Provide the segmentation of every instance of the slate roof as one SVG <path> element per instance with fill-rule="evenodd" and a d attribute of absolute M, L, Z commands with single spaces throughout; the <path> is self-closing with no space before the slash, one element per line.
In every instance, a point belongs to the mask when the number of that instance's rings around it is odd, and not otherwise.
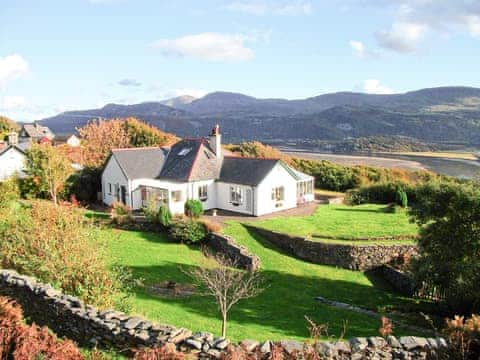
<path fill-rule="evenodd" d="M 160 179 L 166 179 L 174 181 L 197 181 L 213 179 L 218 177 L 221 159 L 217 158 L 215 154 L 208 144 L 207 140 L 201 139 L 185 139 L 173 145 L 170 150 L 165 163 L 158 177 Z"/>
<path fill-rule="evenodd" d="M 34 124 L 24 124 L 21 133 L 22 134 L 24 130 L 28 137 L 35 139 L 40 139 L 44 137 L 46 137 L 51 140 L 56 136 L 53 133 L 48 127 L 40 125 L 36 123 Z"/>
<path fill-rule="evenodd" d="M 129 179 L 150 178 L 157 178 L 164 164 L 168 151 L 166 148 L 153 147 L 151 148 L 139 148 L 117 149 L 112 150 L 112 155 L 117 161 L 119 165 Z"/>
<path fill-rule="evenodd" d="M 209 180 L 216 180 L 234 184 L 255 186 L 259 185 L 272 169 L 279 163 L 284 166 L 291 176 L 297 180 L 309 179 L 312 177 L 292 169 L 278 159 L 264 159 L 229 156 L 217 157 L 206 139 L 185 139 L 173 145 L 170 149 L 164 148 L 134 148 L 113 150 L 112 155 L 117 161 L 129 179 L 147 178 L 183 182 Z"/>
<path fill-rule="evenodd" d="M 246 185 L 255 186 L 259 184 L 275 166 L 281 160 L 275 159 L 263 159 L 253 158 L 231 157 L 224 157 L 220 175 L 218 180 L 224 182 Z"/>
<path fill-rule="evenodd" d="M 8 145 L 0 149 L 0 156 L 4 153 L 5 153 L 12 148 L 16 148 L 15 149 L 23 154 L 25 153 L 24 149 L 23 149 L 16 145 Z"/>

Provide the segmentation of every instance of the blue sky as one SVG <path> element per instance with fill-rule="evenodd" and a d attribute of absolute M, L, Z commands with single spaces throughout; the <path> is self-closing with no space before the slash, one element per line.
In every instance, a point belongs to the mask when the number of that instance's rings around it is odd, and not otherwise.
<path fill-rule="evenodd" d="M 216 90 L 240 92 L 258 97 L 302 98 L 335 91 L 358 91 L 374 93 L 402 92 L 427 87 L 450 85 L 480 86 L 480 0 L 257 0 L 148 1 L 138 0 L 0 0 L 0 112 L 19 121 L 29 121 L 73 109 L 95 108 L 111 102 L 128 103 L 157 100 L 184 94 L 199 96 Z"/>

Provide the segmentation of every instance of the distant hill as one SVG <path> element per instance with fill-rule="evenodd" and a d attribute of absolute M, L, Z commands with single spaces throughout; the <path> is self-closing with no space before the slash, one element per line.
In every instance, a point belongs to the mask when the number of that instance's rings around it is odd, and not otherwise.
<path fill-rule="evenodd" d="M 379 95 L 349 92 L 332 93 L 299 100 L 273 99 L 260 99 L 242 94 L 225 92 L 215 92 L 198 99 L 187 97 L 176 98 L 161 102 L 152 102 L 133 105 L 122 105 L 110 104 L 100 109 L 66 112 L 51 118 L 40 120 L 42 124 L 47 125 L 57 133 L 70 132 L 76 127 L 81 126 L 93 117 L 109 118 L 114 117 L 135 116 L 166 131 L 175 133 L 180 136 L 197 136 L 206 134 L 215 123 L 220 123 L 226 141 L 258 140 L 267 141 L 325 140 L 341 140 L 350 138 L 376 136 L 405 136 L 432 142 L 458 142 L 474 145 L 480 145 L 480 89 L 465 87 L 441 87 L 408 92 L 403 94 Z"/>

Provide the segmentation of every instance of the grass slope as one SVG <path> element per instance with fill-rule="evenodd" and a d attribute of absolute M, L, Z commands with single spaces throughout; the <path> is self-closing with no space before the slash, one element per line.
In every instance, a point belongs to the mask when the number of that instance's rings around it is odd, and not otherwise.
<path fill-rule="evenodd" d="M 280 232 L 287 233 L 298 236 L 310 237 L 313 235 L 320 235 L 354 237 L 369 237 L 403 235 L 413 235 L 417 233 L 418 229 L 416 225 L 410 222 L 406 212 L 402 211 L 395 213 L 388 213 L 383 211 L 386 205 L 380 205 L 368 204 L 359 206 L 331 205 L 319 206 L 313 215 L 304 217 L 274 218 L 255 222 L 253 225 Z"/>
<path fill-rule="evenodd" d="M 320 304 L 313 299 L 318 295 L 381 311 L 386 307 L 410 303 L 412 301 L 375 287 L 369 279 L 362 273 L 307 263 L 282 254 L 261 239 L 250 233 L 239 223 L 232 222 L 224 231 L 261 257 L 262 263 L 262 274 L 265 281 L 266 289 L 259 297 L 241 302 L 231 312 L 228 333 L 229 338 L 236 340 L 251 338 L 259 340 L 269 339 L 274 340 L 289 338 L 304 339 L 308 337 L 307 325 L 303 315 L 308 316 L 319 323 L 328 323 L 330 333 L 338 336 L 341 332 L 343 319 L 348 321 L 347 336 L 363 336 L 378 334 L 379 321 L 366 316 Z M 195 266 L 216 266 L 211 260 L 205 258 L 197 248 L 175 243 L 162 234 L 153 234 L 141 232 L 106 229 L 102 232 L 108 241 L 113 263 L 123 264 L 131 268 L 136 278 L 143 278 L 146 285 L 157 283 L 167 280 L 186 282 L 190 281 L 179 268 Z M 219 333 L 221 324 L 218 318 L 216 306 L 211 298 L 196 295 L 188 298 L 161 298 L 151 295 L 143 288 L 137 288 L 133 302 L 133 313 L 141 314 L 152 320 L 173 325 L 187 327 L 193 330 L 204 330 Z"/>

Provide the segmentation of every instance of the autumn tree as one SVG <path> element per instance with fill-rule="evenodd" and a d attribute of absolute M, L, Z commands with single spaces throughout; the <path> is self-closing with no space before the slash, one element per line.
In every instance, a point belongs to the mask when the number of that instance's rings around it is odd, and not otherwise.
<path fill-rule="evenodd" d="M 7 117 L 3 116 L 0 115 L 0 140 L 6 139 L 5 138 L 12 129 L 14 130 L 18 130 L 18 126 L 14 121 Z"/>
<path fill-rule="evenodd" d="M 84 146 L 83 149 L 83 159 L 86 166 L 94 168 L 102 168 L 112 149 L 119 148 L 153 146 L 163 146 L 173 144 L 177 139 L 174 135 L 163 132 L 156 128 L 134 118 L 117 119 L 92 121 L 83 127 L 77 130 L 82 138 Z"/>
<path fill-rule="evenodd" d="M 175 135 L 168 133 L 162 131 L 157 128 L 138 120 L 135 118 L 128 118 L 124 120 L 131 147 L 135 147 L 158 146 L 164 146 L 172 144 L 178 140 Z"/>
<path fill-rule="evenodd" d="M 39 186 L 40 192 L 46 192 L 54 202 L 56 206 L 58 203 L 58 197 L 60 192 L 64 186 L 67 179 L 73 173 L 73 169 L 69 160 L 65 155 L 49 143 L 39 144 L 33 143 L 31 147 L 26 154 L 26 172 L 33 181 L 31 181 Z"/>
<path fill-rule="evenodd" d="M 242 300 L 254 297 L 260 294 L 263 290 L 259 273 L 255 271 L 244 271 L 235 269 L 236 262 L 232 261 L 221 255 L 216 255 L 215 258 L 220 265 L 212 269 L 199 267 L 189 269 L 184 271 L 206 289 L 205 295 L 213 296 L 216 302 L 222 318 L 222 337 L 226 337 L 228 314 L 232 307 Z"/>
<path fill-rule="evenodd" d="M 101 168 L 104 164 L 112 149 L 117 148 L 123 148 L 130 147 L 130 143 L 128 134 L 122 121 L 117 121 L 95 120 L 90 122 L 82 128 L 77 129 L 83 141 L 83 156 L 84 166 L 95 168 Z"/>

